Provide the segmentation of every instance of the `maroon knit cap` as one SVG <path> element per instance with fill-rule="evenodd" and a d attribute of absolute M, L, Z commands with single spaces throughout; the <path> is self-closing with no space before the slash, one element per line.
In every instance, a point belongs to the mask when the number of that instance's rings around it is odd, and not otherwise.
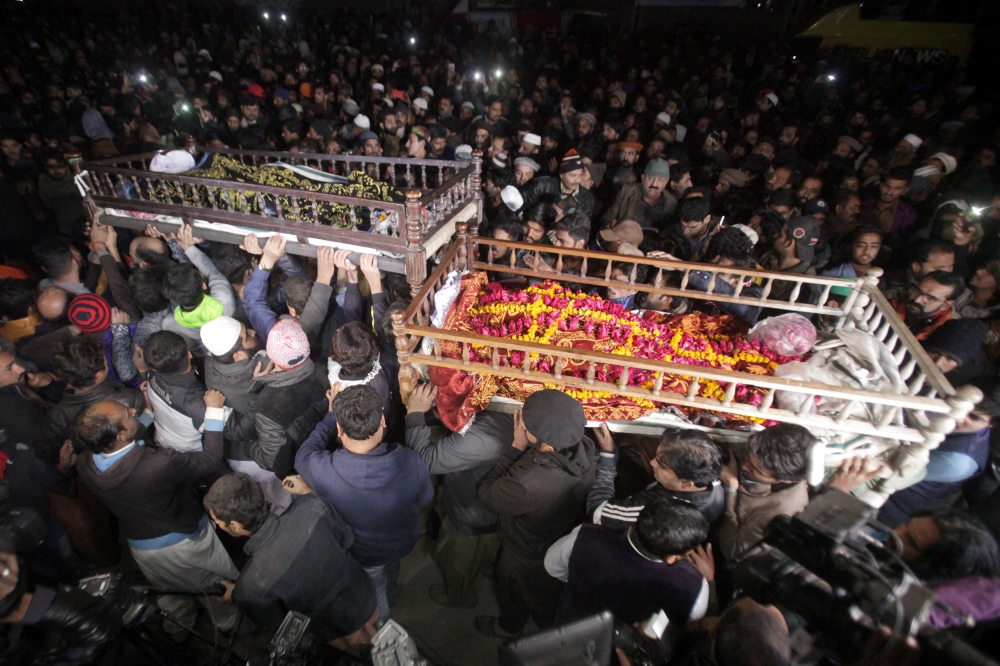
<path fill-rule="evenodd" d="M 102 297 L 92 294 L 82 294 L 72 299 L 68 309 L 68 317 L 71 323 L 83 333 L 87 334 L 94 333 L 101 333 L 107 330 L 111 324 L 111 307 Z"/>

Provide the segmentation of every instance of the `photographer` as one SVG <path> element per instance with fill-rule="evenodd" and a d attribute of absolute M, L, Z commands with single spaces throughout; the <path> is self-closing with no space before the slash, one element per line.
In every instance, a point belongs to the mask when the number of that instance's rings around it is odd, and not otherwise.
<path fill-rule="evenodd" d="M 224 579 L 235 579 L 238 573 L 200 505 L 193 484 L 221 464 L 223 455 L 224 397 L 219 391 L 210 390 L 205 393 L 204 441 L 202 450 L 183 453 L 170 449 L 157 449 L 136 438 L 140 425 L 134 410 L 114 401 L 103 401 L 88 406 L 76 417 L 76 440 L 87 450 L 78 457 L 77 468 L 80 478 L 118 519 L 135 561 L 150 583 L 157 587 L 195 590 L 208 588 Z M 193 625 L 197 613 L 191 598 L 163 596 L 158 606 L 189 626 Z M 208 608 L 217 627 L 225 632 L 234 626 L 238 615 L 234 608 L 215 601 L 201 600 Z M 166 633 L 178 636 L 183 629 L 168 620 L 164 626 Z"/>
<path fill-rule="evenodd" d="M 377 617 L 375 586 L 363 568 L 347 552 L 353 544 L 353 533 L 327 501 L 314 493 L 299 476 L 286 477 L 285 486 L 296 495 L 290 506 L 280 517 L 271 513 L 259 483 L 245 473 L 235 473 L 223 477 L 214 483 L 203 502 L 216 526 L 234 537 L 250 537 L 243 549 L 250 557 L 235 584 L 226 581 L 227 595 L 257 625 L 278 624 L 289 610 L 301 612 L 311 617 L 310 631 L 326 642 L 340 649 L 367 644 L 375 632 L 373 624 Z"/>

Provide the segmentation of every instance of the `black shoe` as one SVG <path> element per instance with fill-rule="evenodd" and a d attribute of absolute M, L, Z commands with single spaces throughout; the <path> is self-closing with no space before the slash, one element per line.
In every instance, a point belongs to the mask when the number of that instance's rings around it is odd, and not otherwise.
<path fill-rule="evenodd" d="M 487 615 L 482 615 L 475 618 L 475 626 L 477 631 L 484 636 L 506 640 L 510 640 L 518 638 L 520 634 L 514 634 L 504 635 L 497 632 L 497 627 L 496 622 L 500 618 Z"/>
<path fill-rule="evenodd" d="M 474 596 L 471 601 L 460 604 L 454 604 L 450 603 L 447 592 L 447 587 L 443 584 L 434 584 L 428 590 L 428 594 L 433 601 L 443 606 L 454 608 L 469 609 L 474 608 L 477 604 L 477 600 Z"/>

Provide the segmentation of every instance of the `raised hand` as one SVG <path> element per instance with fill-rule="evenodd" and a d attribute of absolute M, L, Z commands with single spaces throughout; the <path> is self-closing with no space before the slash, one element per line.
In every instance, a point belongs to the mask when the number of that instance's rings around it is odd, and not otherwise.
<path fill-rule="evenodd" d="M 260 246 L 258 237 L 253 233 L 245 235 L 243 242 L 240 246 L 240 248 L 252 255 L 259 256 L 263 254 L 263 251 Z"/>
<path fill-rule="evenodd" d="M 214 389 L 208 389 L 204 396 L 204 401 L 207 408 L 220 408 L 224 406 L 225 402 L 225 395 L 219 391 Z"/>

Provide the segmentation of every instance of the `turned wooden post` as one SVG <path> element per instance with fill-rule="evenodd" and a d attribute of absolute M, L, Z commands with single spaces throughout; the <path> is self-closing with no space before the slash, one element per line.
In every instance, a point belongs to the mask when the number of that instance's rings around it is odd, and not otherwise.
<path fill-rule="evenodd" d="M 468 255 L 468 223 L 463 221 L 456 222 L 457 242 L 459 243 L 457 255 L 457 268 L 461 271 L 467 270 L 469 266 Z"/>
<path fill-rule="evenodd" d="M 406 278 L 411 290 L 411 296 L 415 298 L 426 278 L 426 266 L 427 262 L 422 244 L 423 236 L 423 226 L 421 222 L 421 192 L 417 190 L 407 190 L 405 194 L 406 234 L 407 245 L 405 254 Z"/>
<path fill-rule="evenodd" d="M 405 332 L 405 312 L 397 309 L 391 312 L 392 325 L 399 366 L 398 376 L 400 389 L 400 399 L 405 403 L 409 396 L 417 385 L 419 373 L 409 362 L 410 355 L 408 338 Z"/>
<path fill-rule="evenodd" d="M 468 255 L 473 261 L 477 258 L 479 229 L 484 216 L 484 203 L 482 191 L 482 167 L 483 153 L 478 150 L 473 151 L 472 161 L 474 170 L 470 180 L 471 182 L 473 199 L 476 205 L 477 210 L 473 217 L 469 219 L 469 233 L 468 240 L 469 244 Z"/>

